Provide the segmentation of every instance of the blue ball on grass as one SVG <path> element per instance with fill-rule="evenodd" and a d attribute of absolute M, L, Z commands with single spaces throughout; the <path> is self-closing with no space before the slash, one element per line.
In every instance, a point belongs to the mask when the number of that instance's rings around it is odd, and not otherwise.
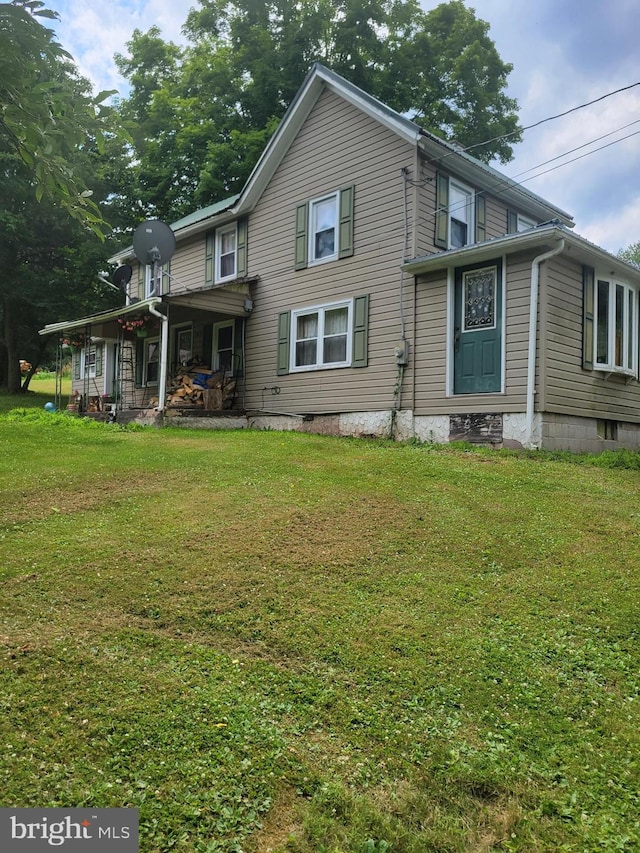
<path fill-rule="evenodd" d="M 56 410 L 55 404 L 52 402 L 48 402 L 44 404 L 44 410 L 48 412 L 55 412 Z"/>

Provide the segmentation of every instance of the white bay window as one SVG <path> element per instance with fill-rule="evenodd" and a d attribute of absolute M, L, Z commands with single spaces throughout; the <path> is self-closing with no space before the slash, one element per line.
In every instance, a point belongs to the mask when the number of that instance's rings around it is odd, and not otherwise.
<path fill-rule="evenodd" d="M 620 372 L 637 377 L 638 298 L 637 291 L 626 283 L 607 277 L 602 277 L 596 274 L 594 292 L 594 308 L 593 312 L 594 324 L 594 368 L 611 372 Z"/>

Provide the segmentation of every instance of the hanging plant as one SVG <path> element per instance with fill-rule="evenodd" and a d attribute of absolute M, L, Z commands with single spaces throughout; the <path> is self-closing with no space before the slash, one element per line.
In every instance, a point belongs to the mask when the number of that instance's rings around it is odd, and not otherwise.
<path fill-rule="evenodd" d="M 80 331 L 68 336 L 60 338 L 60 343 L 63 348 L 71 348 L 77 350 L 85 348 L 90 342 L 91 338 Z"/>
<path fill-rule="evenodd" d="M 144 314 L 130 315 L 117 318 L 117 322 L 124 331 L 133 332 L 137 334 L 144 333 L 159 328 L 159 323 L 158 319 L 149 313 Z"/>

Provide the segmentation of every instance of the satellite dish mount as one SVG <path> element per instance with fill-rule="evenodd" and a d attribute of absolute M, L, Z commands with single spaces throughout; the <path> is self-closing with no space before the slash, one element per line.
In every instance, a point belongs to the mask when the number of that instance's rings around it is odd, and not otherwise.
<path fill-rule="evenodd" d="M 148 220 L 137 226 L 133 236 L 133 248 L 136 259 L 145 266 L 152 266 L 152 281 L 156 280 L 157 267 L 167 264 L 175 252 L 176 244 L 175 236 L 171 228 L 165 223 L 160 220 Z"/>

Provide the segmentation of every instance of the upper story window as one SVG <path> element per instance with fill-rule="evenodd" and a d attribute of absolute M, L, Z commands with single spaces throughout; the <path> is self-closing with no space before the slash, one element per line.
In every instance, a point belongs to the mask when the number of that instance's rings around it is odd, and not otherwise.
<path fill-rule="evenodd" d="M 156 265 L 147 265 L 145 268 L 145 298 L 149 298 L 162 295 L 163 267 L 158 264 Z"/>
<path fill-rule="evenodd" d="M 629 285 L 612 279 L 596 277 L 594 318 L 595 322 L 595 368 L 611 371 L 620 371 L 637 376 L 637 292 Z"/>
<path fill-rule="evenodd" d="M 216 230 L 216 246 L 215 250 L 216 258 L 216 267 L 215 278 L 217 282 L 227 281 L 237 277 L 237 225 L 235 222 L 230 225 Z"/>
<path fill-rule="evenodd" d="M 451 180 L 449 191 L 449 248 L 457 248 L 465 246 L 474 241 L 472 237 L 473 231 L 473 191 Z"/>
<path fill-rule="evenodd" d="M 434 244 L 438 247 L 444 249 L 460 248 L 473 243 L 485 241 L 487 235 L 486 212 L 486 193 L 478 192 L 443 173 L 436 173 L 436 200 Z"/>
<path fill-rule="evenodd" d="M 530 218 L 517 214 L 516 223 L 517 231 L 520 232 L 533 228 L 537 225 L 536 221 Z"/>
<path fill-rule="evenodd" d="M 322 199 L 310 202 L 309 257 L 309 263 L 332 260 L 337 257 L 338 245 L 338 192 Z"/>
<path fill-rule="evenodd" d="M 205 284 L 212 286 L 229 282 L 247 275 L 247 220 L 243 218 L 210 231 L 206 236 L 205 243 Z"/>
<path fill-rule="evenodd" d="M 353 255 L 354 187 L 349 186 L 303 203 L 296 207 L 295 258 L 295 268 L 300 269 Z"/>

